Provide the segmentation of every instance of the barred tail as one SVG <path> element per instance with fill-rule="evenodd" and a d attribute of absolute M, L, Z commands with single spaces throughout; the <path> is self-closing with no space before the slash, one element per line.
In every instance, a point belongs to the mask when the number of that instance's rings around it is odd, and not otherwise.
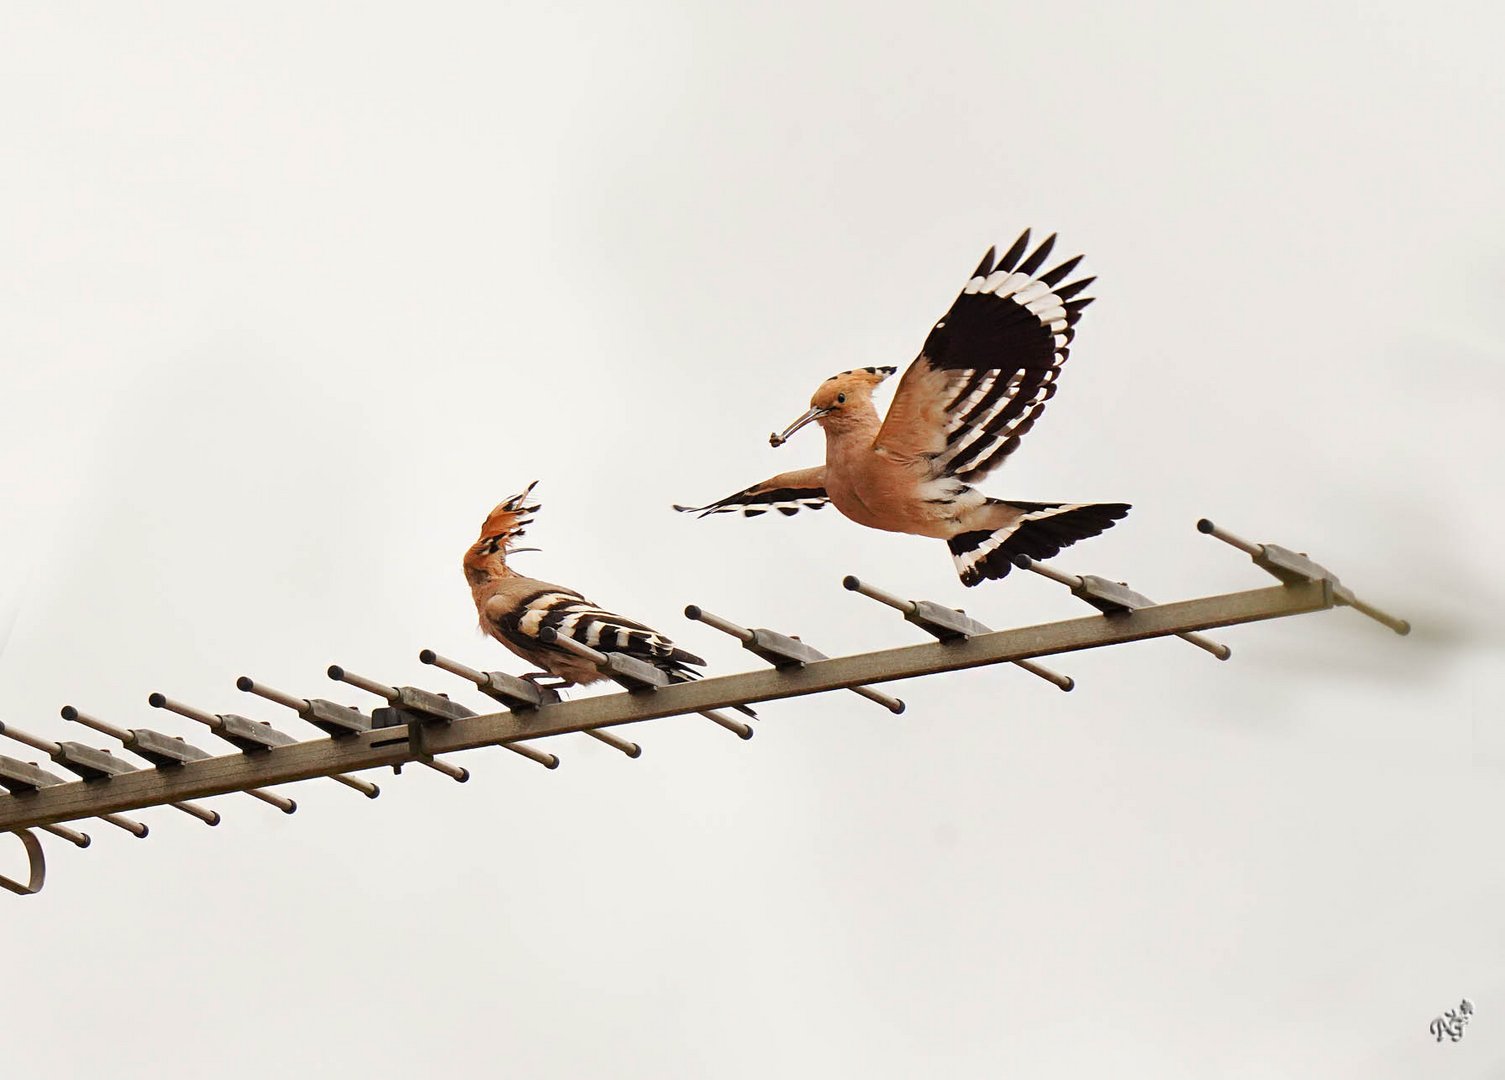
<path fill-rule="evenodd" d="M 1021 512 L 1013 521 L 995 530 L 977 530 L 960 534 L 947 541 L 963 584 L 970 587 L 985 579 L 1001 579 L 1009 573 L 1015 557 L 1022 554 L 1036 560 L 1050 559 L 1072 543 L 1101 534 L 1130 511 L 1129 504 L 1073 504 L 1020 502 L 989 499 L 990 503 Z"/>

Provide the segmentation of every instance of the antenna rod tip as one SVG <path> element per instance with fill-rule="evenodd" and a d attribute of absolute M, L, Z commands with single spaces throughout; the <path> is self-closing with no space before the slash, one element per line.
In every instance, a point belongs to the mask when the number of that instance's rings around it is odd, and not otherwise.
<path fill-rule="evenodd" d="M 422 649 L 418 655 L 420 662 L 426 665 L 433 665 L 436 661 L 437 655 L 432 649 Z"/>
<path fill-rule="evenodd" d="M 684 610 L 684 616 L 688 619 L 694 621 L 699 621 L 702 616 L 702 609 L 697 605 L 692 604 L 686 606 Z"/>
<path fill-rule="evenodd" d="M 79 714 L 78 710 L 74 707 L 70 705 L 64 705 L 60 711 L 60 714 L 65 721 L 75 721 Z"/>
<path fill-rule="evenodd" d="M 1033 560 L 1028 556 L 1021 553 L 1013 557 L 1013 562 L 1016 567 L 1027 570 L 1032 566 Z"/>
<path fill-rule="evenodd" d="M 330 665 L 327 670 L 327 676 L 331 679 L 337 681 L 343 681 L 345 674 L 344 669 L 338 665 Z"/>
<path fill-rule="evenodd" d="M 540 629 L 538 634 L 539 640 L 545 644 L 552 644 L 557 638 L 557 632 L 554 627 L 545 626 Z"/>
<path fill-rule="evenodd" d="M 854 575 L 848 575 L 843 578 L 842 584 L 844 588 L 849 591 L 857 591 L 861 585 L 860 579 Z"/>
<path fill-rule="evenodd" d="M 255 685 L 254 681 L 249 677 L 243 675 L 237 678 L 236 683 L 237 688 L 243 692 L 250 692 L 254 689 Z"/>
<path fill-rule="evenodd" d="M 165 696 L 159 692 L 152 692 L 148 697 L 148 703 L 150 707 L 159 709 L 164 707 L 166 700 Z"/>
<path fill-rule="evenodd" d="M 1197 523 L 1197 527 L 1198 531 L 1204 534 L 1211 534 L 1216 527 L 1210 519 L 1206 518 L 1202 518 Z"/>

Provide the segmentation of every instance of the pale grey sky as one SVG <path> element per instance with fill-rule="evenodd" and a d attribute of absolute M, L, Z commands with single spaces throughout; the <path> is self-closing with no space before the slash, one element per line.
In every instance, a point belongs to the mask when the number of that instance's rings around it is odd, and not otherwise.
<path fill-rule="evenodd" d="M 100 826 L 90 852 L 56 849 L 42 897 L 0 901 L 10 987 L 0 1025 L 6 1075 L 49 1077 L 461 1076 L 1496 1077 L 1505 1074 L 1505 869 L 1495 843 L 1505 804 L 1499 481 L 1505 411 L 1500 12 L 1486 4 L 784 5 L 212 5 L 10 4 L 0 34 L 0 362 L 6 399 L 0 616 L 16 623 L 0 664 L 0 719 L 62 738 L 65 702 L 119 723 L 190 732 L 144 704 L 150 689 L 306 729 L 233 691 L 242 671 L 303 694 L 327 693 L 326 664 L 455 690 L 415 661 L 421 646 L 513 672 L 517 661 L 478 635 L 458 561 L 489 506 L 537 477 L 543 504 L 527 569 L 663 628 L 728 672 L 750 664 L 727 640 L 678 616 L 687 601 L 842 652 L 917 642 L 915 631 L 839 588 L 847 572 L 1007 627 L 1083 614 L 1056 586 L 1021 576 L 963 591 L 939 542 L 867 532 L 833 514 L 697 522 L 669 512 L 820 457 L 818 432 L 766 446 L 834 370 L 909 361 L 984 249 L 1029 225 L 1059 233 L 1100 280 L 1051 410 L 986 490 L 1012 498 L 1133 501 L 1126 523 L 1058 560 L 1168 600 L 1265 584 L 1245 559 L 1192 531 L 1198 516 L 1312 553 L 1373 601 L 1414 620 L 1407 640 L 1344 610 L 1227 632 L 1228 665 L 1172 641 L 1062 659 L 1072 695 L 1005 668 L 905 684 L 902 718 L 846 695 L 768 706 L 750 744 L 691 717 L 644 728 L 639 762 L 573 737 L 552 774 L 498 751 L 467 754 L 469 785 L 408 771 L 374 804 L 330 784 L 299 786 L 296 817 L 228 798 L 216 831 L 159 809 L 144 843 Z M 1463 1043 L 1434 1045 L 1426 1024 L 1467 995 L 1478 1011 Z"/>

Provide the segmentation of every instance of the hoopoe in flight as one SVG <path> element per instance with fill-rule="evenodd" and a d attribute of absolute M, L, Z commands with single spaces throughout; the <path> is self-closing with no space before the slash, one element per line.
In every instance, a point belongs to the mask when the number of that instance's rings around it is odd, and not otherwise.
<path fill-rule="evenodd" d="M 873 389 L 896 371 L 895 367 L 864 367 L 832 375 L 814 393 L 810 409 L 769 442 L 777 448 L 812 420 L 825 430 L 826 465 L 783 473 L 706 506 L 674 508 L 706 515 L 738 511 L 752 517 L 772 509 L 788 515 L 832 503 L 849 519 L 871 528 L 946 539 L 964 586 L 1007 575 L 1017 554 L 1045 560 L 1073 543 L 1105 531 L 1128 513 L 1130 505 L 1027 502 L 987 497 L 970 485 L 1001 465 L 1045 409 L 1067 356 L 1079 315 L 1092 298 L 1073 299 L 1096 278 L 1059 285 L 1080 263 L 1081 255 L 1039 274 L 1055 243 L 1054 233 L 1026 257 L 1031 231 L 1027 229 L 996 263 L 990 248 L 947 314 L 933 327 L 917 359 L 906 370 L 885 419 L 880 419 L 872 400 Z"/>
<path fill-rule="evenodd" d="M 588 660 L 539 639 L 545 627 L 603 653 L 622 653 L 654 665 L 678 683 L 700 677 L 690 667 L 704 665 L 705 660 L 676 646 L 670 639 L 648 627 L 589 603 L 579 592 L 515 573 L 506 563 L 509 553 L 538 550 L 514 546 L 541 506 L 526 503 L 537 482 L 497 505 L 486 518 L 478 540 L 467 550 L 462 562 L 483 631 L 514 653 L 559 680 L 560 687 L 590 684 L 606 677 Z M 523 677 L 536 683 L 543 673 L 536 672 Z"/>

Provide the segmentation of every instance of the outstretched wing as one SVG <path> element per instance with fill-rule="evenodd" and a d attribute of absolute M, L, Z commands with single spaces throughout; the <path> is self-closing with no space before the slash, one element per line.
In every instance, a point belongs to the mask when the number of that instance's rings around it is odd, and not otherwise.
<path fill-rule="evenodd" d="M 596 606 L 574 591 L 541 583 L 538 591 L 515 601 L 497 597 L 486 609 L 486 617 L 504 638 L 526 649 L 537 651 L 561 651 L 557 645 L 546 645 L 539 638 L 544 627 L 601 652 L 619 652 L 653 664 L 672 674 L 683 675 L 687 665 L 704 665 L 703 659 L 680 648 L 662 634 L 644 625 Z"/>
<path fill-rule="evenodd" d="M 705 506 L 693 507 L 674 505 L 676 511 L 697 513 L 702 517 L 718 513 L 740 512 L 747 517 L 754 517 L 773 509 L 786 516 L 796 514 L 802 509 L 818 510 L 826 505 L 829 500 L 825 487 L 825 466 L 811 468 L 784 473 Z"/>
<path fill-rule="evenodd" d="M 1039 272 L 1055 243 L 1054 233 L 1025 258 L 1031 232 L 1027 229 L 997 263 L 991 248 L 949 311 L 933 328 L 920 354 L 905 372 L 874 447 L 897 455 L 929 459 L 935 475 L 952 475 L 971 483 L 999 465 L 1039 417 L 1053 392 L 1081 311 L 1093 298 L 1074 299 L 1094 278 L 1059 284 L 1078 266 L 1080 255 L 1044 273 Z"/>

